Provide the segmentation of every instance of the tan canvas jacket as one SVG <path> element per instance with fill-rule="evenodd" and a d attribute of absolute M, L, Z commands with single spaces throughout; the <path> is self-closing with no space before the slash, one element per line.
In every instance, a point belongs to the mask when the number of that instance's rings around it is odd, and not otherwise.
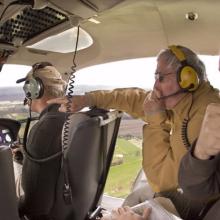
<path fill-rule="evenodd" d="M 219 91 L 210 86 L 209 82 L 203 82 L 194 93 L 187 93 L 184 97 L 173 109 L 162 112 L 158 112 L 151 115 L 145 116 L 143 110 L 143 103 L 148 92 L 142 89 L 135 88 L 117 89 L 110 91 L 96 91 L 88 93 L 87 94 L 92 101 L 92 105 L 102 108 L 111 109 L 109 108 L 120 110 L 126 112 L 134 117 L 140 118 L 146 122 L 147 122 L 143 129 L 143 167 L 149 182 L 155 192 L 159 192 L 177 188 L 178 184 L 177 176 L 179 167 L 180 160 L 187 150 L 185 145 L 184 145 L 182 136 L 183 122 L 189 113 L 189 121 L 187 129 L 187 134 L 190 144 L 198 137 L 199 131 L 206 108 L 209 103 L 220 103 Z M 190 112 L 189 111 L 191 103 L 192 105 Z"/>

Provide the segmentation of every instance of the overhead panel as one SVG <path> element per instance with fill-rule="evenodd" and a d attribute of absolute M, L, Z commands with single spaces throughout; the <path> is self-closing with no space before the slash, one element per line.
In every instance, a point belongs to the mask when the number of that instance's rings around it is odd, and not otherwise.
<path fill-rule="evenodd" d="M 25 42 L 30 39 L 49 29 L 62 23 L 68 20 L 67 16 L 59 11 L 49 7 L 44 8 L 40 10 L 35 10 L 29 7 L 21 11 L 20 11 L 13 17 L 4 22 L 0 27 L 0 43 L 9 44 L 15 46 L 20 46 Z"/>

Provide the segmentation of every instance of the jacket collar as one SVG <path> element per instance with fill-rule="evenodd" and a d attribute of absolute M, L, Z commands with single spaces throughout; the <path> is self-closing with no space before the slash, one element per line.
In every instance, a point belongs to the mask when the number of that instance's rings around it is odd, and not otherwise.
<path fill-rule="evenodd" d="M 183 115 L 187 116 L 188 113 L 190 109 L 189 109 L 192 104 L 193 106 L 193 100 L 194 100 L 200 97 L 204 94 L 208 93 L 210 90 L 214 90 L 214 89 L 210 84 L 208 81 L 205 81 L 201 83 L 197 90 L 193 92 L 189 92 L 178 102 L 176 106 L 172 109 L 171 110 L 174 114 Z"/>
<path fill-rule="evenodd" d="M 58 112 L 58 110 L 60 106 L 59 104 L 51 104 L 47 105 L 45 109 L 41 112 L 39 118 L 40 118 L 45 114 L 48 112 Z"/>

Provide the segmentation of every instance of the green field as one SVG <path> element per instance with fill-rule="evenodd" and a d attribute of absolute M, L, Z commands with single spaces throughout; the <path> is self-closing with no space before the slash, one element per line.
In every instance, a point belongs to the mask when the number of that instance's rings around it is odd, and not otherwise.
<path fill-rule="evenodd" d="M 142 159 L 141 153 L 141 149 L 127 140 L 120 138 L 117 139 L 115 154 L 122 154 L 123 156 L 123 163 L 119 165 L 111 166 L 110 170 L 106 184 L 105 190 L 105 194 L 117 197 L 122 197 L 122 198 L 126 197 L 129 193 L 133 182 L 137 174 L 141 167 Z"/>

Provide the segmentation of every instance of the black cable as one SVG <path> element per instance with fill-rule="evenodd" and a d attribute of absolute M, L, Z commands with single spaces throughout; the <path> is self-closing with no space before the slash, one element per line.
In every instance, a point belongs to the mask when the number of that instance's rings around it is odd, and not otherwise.
<path fill-rule="evenodd" d="M 29 103 L 29 117 L 31 120 L 32 117 L 32 113 L 31 115 L 32 112 L 31 111 L 32 99 L 28 99 Z"/>
<path fill-rule="evenodd" d="M 79 30 L 80 26 L 78 26 L 77 29 L 77 35 L 75 47 L 73 58 L 73 64 L 71 68 L 72 71 L 69 77 L 68 81 L 67 98 L 67 105 L 66 103 L 67 108 L 67 112 L 66 119 L 64 125 L 63 139 L 62 150 L 63 151 L 67 148 L 68 144 L 68 137 L 70 122 L 70 117 L 72 102 L 73 93 L 74 85 L 74 80 L 75 76 L 74 74 L 76 71 L 76 64 L 75 62 L 77 51 L 79 39 Z"/>
<path fill-rule="evenodd" d="M 76 65 L 75 60 L 77 52 L 78 45 L 79 37 L 80 26 L 78 24 L 77 29 L 77 35 L 75 47 L 73 59 L 73 63 L 72 70 L 74 70 L 74 74 L 75 72 Z"/>
<path fill-rule="evenodd" d="M 0 17 L 0 23 L 5 13 L 9 7 L 13 5 L 18 4 L 19 1 L 15 1 L 10 3 L 5 7 L 5 8 L 2 13 Z"/>
<path fill-rule="evenodd" d="M 43 158 L 39 159 L 35 158 L 31 155 L 29 153 L 27 150 L 27 138 L 29 131 L 29 129 L 31 121 L 36 120 L 36 117 L 32 118 L 31 111 L 32 99 L 28 99 L 29 103 L 29 117 L 27 119 L 24 133 L 23 144 L 23 148 L 25 156 L 30 160 L 37 163 L 43 163 L 51 160 L 56 158 L 62 154 L 62 151 L 57 152 L 50 156 Z"/>
<path fill-rule="evenodd" d="M 70 124 L 70 116 L 72 115 L 68 113 L 71 113 L 72 97 L 73 97 L 74 81 L 75 83 L 74 79 L 75 77 L 74 73 L 71 73 L 71 74 L 68 80 L 68 85 L 67 96 L 66 96 L 68 101 L 67 102 L 67 112 L 64 125 L 63 132 L 63 138 L 62 147 L 62 151 L 63 153 L 66 148 L 67 148 L 68 144 L 68 136 Z"/>
<path fill-rule="evenodd" d="M 23 143 L 24 151 L 26 154 L 27 151 L 26 150 L 27 138 L 29 130 L 31 119 L 31 108 L 32 100 L 30 99 L 27 100 L 30 102 L 29 105 L 29 117 L 27 119 L 25 128 L 24 132 Z"/>
<path fill-rule="evenodd" d="M 190 118 L 190 116 L 189 116 L 193 103 L 193 93 L 192 96 L 192 100 L 189 108 L 187 113 L 187 117 L 183 119 L 181 133 L 181 135 L 183 143 L 187 150 L 191 147 L 191 144 L 188 138 L 188 125 Z"/>
<path fill-rule="evenodd" d="M 189 119 L 184 118 L 183 123 L 182 121 L 182 126 L 181 135 L 184 146 L 188 149 L 189 149 L 191 145 L 188 138 L 187 131 Z"/>
<path fill-rule="evenodd" d="M 62 154 L 62 151 L 60 151 L 50 156 L 44 158 L 38 159 L 34 158 L 32 155 L 31 156 L 27 150 L 27 144 L 26 146 L 28 133 L 30 125 L 30 124 L 32 120 L 31 118 L 28 118 L 26 123 L 25 132 L 24 130 L 23 149 L 24 153 L 27 158 L 32 161 L 38 163 L 44 163 L 51 160 L 56 158 Z"/>
<path fill-rule="evenodd" d="M 56 158 L 62 154 L 62 151 L 60 151 L 56 153 L 55 153 L 52 155 L 41 159 L 37 159 L 35 158 L 31 155 L 30 155 L 28 151 L 27 152 L 26 144 L 24 144 L 24 149 L 23 147 L 25 155 L 25 156 L 30 160 L 37 163 L 44 163 Z M 24 138 L 24 142 L 26 141 Z M 28 127 L 29 129 L 29 126 Z"/>
<path fill-rule="evenodd" d="M 24 133 L 23 146 L 24 146 L 23 149 L 26 157 L 30 160 L 37 163 L 43 163 L 51 160 L 56 158 L 62 154 L 62 151 L 56 153 L 52 155 L 41 159 L 37 159 L 35 158 L 31 155 L 29 153 L 27 150 L 27 138 L 29 131 L 30 124 L 32 120 L 35 120 L 35 118 L 32 118 L 31 111 L 32 99 L 28 99 L 29 103 L 29 118 L 28 116 L 27 120 Z"/>
<path fill-rule="evenodd" d="M 71 186 L 69 182 L 68 168 L 66 159 L 64 153 L 65 150 L 68 146 L 69 133 L 70 123 L 71 110 L 73 93 L 74 85 L 74 80 L 75 76 L 74 74 L 76 71 L 76 65 L 75 60 L 77 52 L 79 37 L 79 26 L 77 26 L 77 36 L 76 40 L 75 49 L 73 57 L 73 64 L 71 68 L 72 71 L 68 80 L 67 100 L 67 112 L 63 129 L 63 133 L 62 152 L 61 165 L 61 169 L 63 172 L 64 183 L 63 186 L 63 198 L 66 204 L 68 205 L 72 203 L 72 191 Z"/>

